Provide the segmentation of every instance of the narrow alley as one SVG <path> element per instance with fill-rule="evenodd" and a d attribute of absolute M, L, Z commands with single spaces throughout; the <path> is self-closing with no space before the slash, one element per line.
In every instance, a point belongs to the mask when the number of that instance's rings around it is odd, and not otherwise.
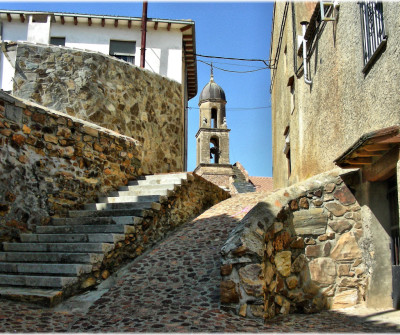
<path fill-rule="evenodd" d="M 272 320 L 265 324 L 232 315 L 219 309 L 220 256 L 218 251 L 235 225 L 265 195 L 252 193 L 239 195 L 216 205 L 172 234 L 150 251 L 129 264 L 109 279 L 108 289 L 93 291 L 78 297 L 74 297 L 60 305 L 50 309 L 24 303 L 0 300 L 0 332 L 336 332 L 400 332 L 400 326 L 381 321 L 388 313 L 381 313 L 376 322 L 366 316 L 351 316 L 335 311 L 328 311 L 311 315 L 290 315 Z M 90 296 L 95 297 L 90 303 Z"/>

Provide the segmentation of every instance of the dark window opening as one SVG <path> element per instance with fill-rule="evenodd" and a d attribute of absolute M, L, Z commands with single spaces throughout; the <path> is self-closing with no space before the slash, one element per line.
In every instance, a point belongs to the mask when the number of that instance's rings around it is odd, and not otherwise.
<path fill-rule="evenodd" d="M 392 177 L 387 181 L 388 185 L 388 191 L 387 196 L 389 204 L 390 215 L 391 227 L 391 244 L 392 260 L 392 264 L 397 266 L 400 265 L 400 243 L 399 220 L 399 216 L 398 197 L 397 180 L 396 176 Z"/>
<path fill-rule="evenodd" d="M 217 128 L 217 109 L 213 108 L 211 111 L 211 128 Z"/>
<path fill-rule="evenodd" d="M 65 46 L 65 44 L 66 38 L 64 37 L 51 37 L 50 40 L 50 44 L 53 45 L 61 46 Z"/>
<path fill-rule="evenodd" d="M 378 53 L 386 43 L 386 36 L 384 27 L 383 12 L 383 6 L 382 2 L 372 1 L 360 2 L 360 8 L 362 28 L 363 53 L 364 65 L 364 70 L 368 69 L 370 64 L 376 57 Z"/>
<path fill-rule="evenodd" d="M 135 63 L 135 59 L 136 43 L 135 41 L 126 41 L 110 40 L 110 50 L 109 54 L 117 58 L 133 64 Z"/>
<path fill-rule="evenodd" d="M 291 162 L 290 149 L 289 149 L 286 155 L 288 167 L 288 178 L 290 178 L 291 174 Z"/>
<path fill-rule="evenodd" d="M 46 14 L 36 14 L 32 15 L 32 22 L 37 23 L 47 23 L 48 17 L 48 15 Z"/>
<path fill-rule="evenodd" d="M 218 138 L 211 138 L 210 143 L 210 162 L 213 164 L 219 164 L 220 153 L 219 146 L 219 142 Z"/>

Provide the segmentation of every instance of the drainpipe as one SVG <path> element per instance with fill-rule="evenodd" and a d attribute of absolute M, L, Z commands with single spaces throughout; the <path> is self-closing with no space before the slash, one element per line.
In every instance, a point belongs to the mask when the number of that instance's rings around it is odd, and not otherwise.
<path fill-rule="evenodd" d="M 308 75 L 307 56 L 307 40 L 305 39 L 306 29 L 309 22 L 305 21 L 300 22 L 300 23 L 302 26 L 302 31 L 303 37 L 302 41 L 303 45 L 303 66 L 304 76 L 304 80 L 306 84 L 311 85 L 312 83 L 312 82 L 309 78 L 308 80 Z"/>
<path fill-rule="evenodd" d="M 146 39 L 146 35 L 147 15 L 147 1 L 144 1 L 143 4 L 142 17 L 141 32 L 142 30 L 141 41 L 141 53 L 140 66 L 141 68 L 145 68 L 145 59 Z"/>

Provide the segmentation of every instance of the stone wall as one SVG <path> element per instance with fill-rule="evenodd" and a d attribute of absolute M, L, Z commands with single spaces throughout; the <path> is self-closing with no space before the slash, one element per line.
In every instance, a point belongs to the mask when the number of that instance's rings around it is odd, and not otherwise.
<path fill-rule="evenodd" d="M 19 240 L 19 232 L 28 232 L 34 230 L 34 226 L 48 223 L 51 216 L 63 216 L 71 209 L 79 209 L 83 203 L 93 202 L 99 194 L 114 190 L 140 175 L 140 162 L 142 151 L 140 144 L 136 140 L 56 111 L 49 110 L 30 102 L 18 99 L 0 92 L 0 242 Z"/>
<path fill-rule="evenodd" d="M 162 196 L 159 203 L 153 203 L 152 209 L 146 210 L 142 218 L 135 218 L 134 225 L 130 227 L 130 231 L 125 234 L 125 240 L 118 242 L 113 250 L 109 251 L 99 263 L 95 265 L 93 273 L 85 275 L 81 278 L 79 287 L 74 287 L 75 291 L 84 289 L 100 283 L 102 279 L 106 279 L 110 274 L 128 260 L 133 259 L 140 255 L 161 240 L 169 233 L 178 227 L 194 218 L 212 206 L 230 197 L 229 192 L 225 191 L 201 177 L 189 172 L 188 177 L 181 185 L 176 185 L 174 190 L 169 191 L 167 196 Z"/>
<path fill-rule="evenodd" d="M 373 255 L 369 251 L 368 240 L 364 233 L 360 206 L 338 171 L 334 171 L 317 176 L 307 181 L 273 193 L 260 203 L 243 219 L 222 248 L 221 287 L 221 302 L 224 307 L 246 317 L 271 318 L 276 315 L 300 312 L 310 313 L 329 308 L 349 307 L 364 302 Z"/>
<path fill-rule="evenodd" d="M 55 46 L 43 46 L 26 43 L 18 43 L 15 79 L 13 93 L 15 95 L 115 131 L 138 140 L 142 143 L 143 149 L 141 160 L 143 173 L 147 174 L 183 171 L 184 167 L 185 136 L 185 124 L 182 91 L 182 85 L 176 82 L 112 57 L 99 53 Z"/>

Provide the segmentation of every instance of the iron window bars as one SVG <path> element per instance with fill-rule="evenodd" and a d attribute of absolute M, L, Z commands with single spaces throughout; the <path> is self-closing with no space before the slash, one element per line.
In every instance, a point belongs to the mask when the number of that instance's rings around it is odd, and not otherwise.
<path fill-rule="evenodd" d="M 363 48 L 364 70 L 366 70 L 377 54 L 386 42 L 386 36 L 384 27 L 383 16 L 383 6 L 382 2 L 374 1 L 364 1 L 359 3 L 360 7 L 362 30 Z"/>

